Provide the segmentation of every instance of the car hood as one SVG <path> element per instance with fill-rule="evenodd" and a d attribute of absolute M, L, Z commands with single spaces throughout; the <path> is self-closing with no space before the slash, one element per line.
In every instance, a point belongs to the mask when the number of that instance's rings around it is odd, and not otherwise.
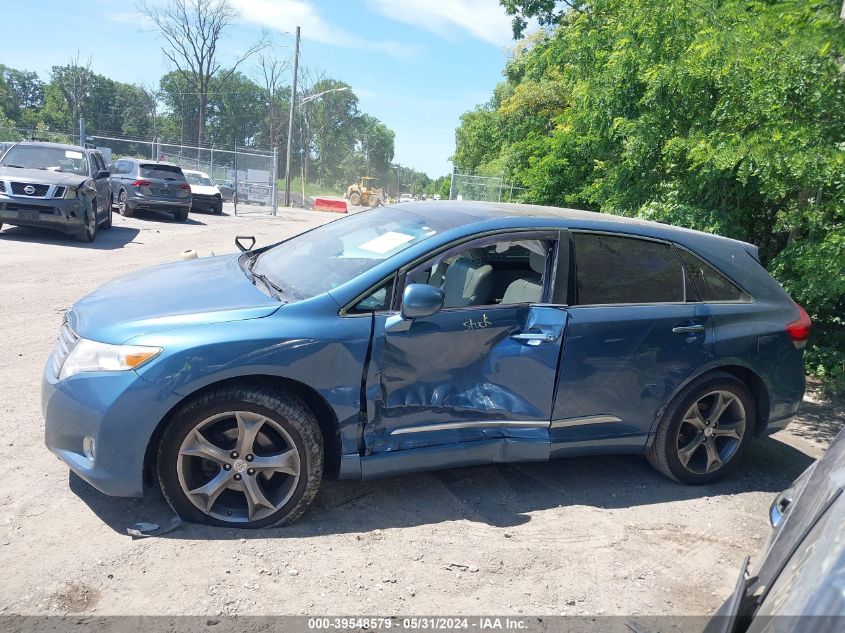
<path fill-rule="evenodd" d="M 78 186 L 89 178 L 86 176 L 48 170 L 4 167 L 0 166 L 0 180 L 10 180 L 43 184 L 71 186 Z"/>
<path fill-rule="evenodd" d="M 216 186 L 196 185 L 191 184 L 191 190 L 192 194 L 205 195 L 218 195 L 220 192 Z"/>
<path fill-rule="evenodd" d="M 139 335 L 185 326 L 268 317 L 280 307 L 280 302 L 265 294 L 252 283 L 240 266 L 237 254 L 176 262 L 145 269 L 113 280 L 74 304 L 67 314 L 69 325 L 79 336 L 106 343 L 119 344 Z"/>

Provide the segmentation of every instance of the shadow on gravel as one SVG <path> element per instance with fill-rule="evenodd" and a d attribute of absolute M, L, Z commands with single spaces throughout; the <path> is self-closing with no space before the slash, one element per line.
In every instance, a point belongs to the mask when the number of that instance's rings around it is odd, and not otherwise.
<path fill-rule="evenodd" d="M 312 508 L 290 527 L 255 530 L 225 529 L 189 523 L 159 538 L 176 538 L 222 540 L 241 538 L 295 538 L 326 534 L 369 532 L 373 530 L 435 524 L 462 518 L 500 528 L 513 527 L 530 521 L 530 513 L 560 506 L 580 505 L 615 509 L 708 497 L 716 497 L 756 491 L 774 494 L 787 487 L 814 459 L 775 438 L 765 437 L 754 443 L 746 457 L 746 463 L 735 473 L 717 484 L 697 487 L 685 486 L 668 480 L 652 469 L 644 459 L 634 456 L 581 457 L 543 462 L 467 467 L 365 482 L 349 481 L 325 481 Z M 70 488 L 102 521 L 123 535 L 128 526 L 141 521 L 166 524 L 173 514 L 158 488 L 147 488 L 145 499 L 114 498 L 103 495 L 71 473 Z"/>
<path fill-rule="evenodd" d="M 805 398 L 801 405 L 799 415 L 790 423 L 789 432 L 794 435 L 805 439 L 819 441 L 828 445 L 845 426 L 845 400 L 838 398 L 827 401 L 812 401 Z"/>
<path fill-rule="evenodd" d="M 4 228 L 0 234 L 0 242 L 8 240 L 26 243 L 49 244 L 86 249 L 107 250 L 114 250 L 122 248 L 132 241 L 141 232 L 135 228 L 114 226 L 109 230 L 100 229 L 92 243 L 77 242 L 73 235 L 66 235 L 54 230 L 31 227 L 14 227 Z"/>
<path fill-rule="evenodd" d="M 204 226 L 205 222 L 193 219 L 189 213 L 188 220 L 182 221 L 177 221 L 172 212 L 151 210 L 136 210 L 131 217 L 141 220 L 174 224 L 187 225 L 200 225 Z M 191 211 L 191 214 L 196 213 Z"/>

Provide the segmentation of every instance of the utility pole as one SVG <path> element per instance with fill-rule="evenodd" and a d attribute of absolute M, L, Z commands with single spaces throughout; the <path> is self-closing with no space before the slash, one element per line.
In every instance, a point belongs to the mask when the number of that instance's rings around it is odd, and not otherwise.
<path fill-rule="evenodd" d="M 290 207 L 290 170 L 292 139 L 292 134 L 297 87 L 300 40 L 300 26 L 296 27 L 296 36 L 294 62 L 292 90 L 291 95 L 287 141 L 285 180 L 285 190 L 284 207 Z"/>

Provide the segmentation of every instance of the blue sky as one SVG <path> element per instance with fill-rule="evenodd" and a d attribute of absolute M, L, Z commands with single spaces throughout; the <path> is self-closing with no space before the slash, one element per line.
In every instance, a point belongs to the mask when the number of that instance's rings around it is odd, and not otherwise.
<path fill-rule="evenodd" d="M 233 60 L 266 29 L 283 54 L 292 54 L 294 27 L 302 26 L 302 63 L 350 84 L 360 100 L 360 108 L 382 120 L 396 132 L 396 160 L 436 177 L 452 170 L 448 160 L 454 149 L 454 131 L 461 113 L 489 99 L 512 46 L 509 20 L 497 0 L 229 0 L 242 14 L 221 47 L 222 61 Z M 38 72 L 45 81 L 50 66 L 66 63 L 78 51 L 82 60 L 92 57 L 92 70 L 120 81 L 151 84 L 170 68 L 160 50 L 160 39 L 137 10 L 134 1 L 104 0 L 0 0 L 6 25 L 27 24 L 36 16 L 39 32 L 36 38 L 30 29 L 5 28 L 0 46 L 0 62 L 10 66 Z M 250 75 L 254 65 L 248 61 L 242 69 Z"/>

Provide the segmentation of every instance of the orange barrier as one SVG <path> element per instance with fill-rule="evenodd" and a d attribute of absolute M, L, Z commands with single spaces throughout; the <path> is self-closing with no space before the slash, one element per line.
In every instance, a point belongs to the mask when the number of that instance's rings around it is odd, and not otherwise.
<path fill-rule="evenodd" d="M 313 209 L 317 211 L 326 211 L 340 213 L 348 213 L 347 202 L 344 200 L 336 200 L 325 198 L 318 198 L 320 197 L 314 199 L 314 205 Z"/>

